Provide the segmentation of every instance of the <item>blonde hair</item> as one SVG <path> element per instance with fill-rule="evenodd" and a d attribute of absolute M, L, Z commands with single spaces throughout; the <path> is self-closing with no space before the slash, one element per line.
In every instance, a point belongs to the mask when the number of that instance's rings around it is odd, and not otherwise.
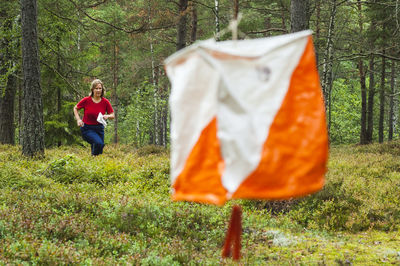
<path fill-rule="evenodd" d="M 101 83 L 102 90 L 101 97 L 105 96 L 104 95 L 105 89 L 103 84 L 101 80 L 99 79 L 94 79 L 91 84 L 91 91 L 90 96 L 93 97 L 93 91 L 99 83 L 100 85 Z"/>

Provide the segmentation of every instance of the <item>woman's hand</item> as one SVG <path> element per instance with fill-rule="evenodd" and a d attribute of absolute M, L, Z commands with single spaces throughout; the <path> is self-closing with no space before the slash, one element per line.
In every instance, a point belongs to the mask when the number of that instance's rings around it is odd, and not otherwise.
<path fill-rule="evenodd" d="M 103 115 L 103 118 L 107 120 L 110 119 L 114 119 L 114 113 L 110 113 L 112 114 Z"/>
<path fill-rule="evenodd" d="M 77 105 L 75 105 L 73 109 L 73 110 L 75 117 L 75 118 L 77 122 L 78 127 L 83 127 L 84 125 L 84 123 L 80 118 L 78 111 Z"/>

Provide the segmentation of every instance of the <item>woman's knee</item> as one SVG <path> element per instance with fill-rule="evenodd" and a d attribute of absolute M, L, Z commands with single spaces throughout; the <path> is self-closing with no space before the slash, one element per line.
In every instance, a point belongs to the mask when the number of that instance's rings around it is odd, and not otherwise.
<path fill-rule="evenodd" d="M 93 144 L 97 146 L 104 147 L 104 145 L 105 145 L 103 141 L 101 140 L 96 139 Z"/>

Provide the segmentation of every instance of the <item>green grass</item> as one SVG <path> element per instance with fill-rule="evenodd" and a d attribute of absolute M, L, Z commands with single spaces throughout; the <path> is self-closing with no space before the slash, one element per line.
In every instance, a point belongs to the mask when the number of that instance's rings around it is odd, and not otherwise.
<path fill-rule="evenodd" d="M 74 147 L 64 147 L 46 150 L 45 158 L 32 160 L 22 157 L 20 149 L 14 146 L 0 145 L 0 264 L 52 265 L 57 264 L 102 265 L 128 264 L 153 265 L 235 265 L 234 260 L 221 258 L 221 250 L 232 205 L 239 204 L 243 207 L 242 265 L 365 265 L 400 264 L 400 147 L 400 141 L 381 145 L 358 146 L 354 145 L 332 147 L 324 189 L 316 194 L 300 199 L 278 213 L 266 207 L 266 201 L 251 201 L 243 200 L 231 201 L 222 207 L 184 202 L 171 202 L 169 194 L 169 154 L 161 149 L 153 146 L 137 149 L 127 146 L 106 146 L 104 155 L 91 158 L 88 148 Z"/>

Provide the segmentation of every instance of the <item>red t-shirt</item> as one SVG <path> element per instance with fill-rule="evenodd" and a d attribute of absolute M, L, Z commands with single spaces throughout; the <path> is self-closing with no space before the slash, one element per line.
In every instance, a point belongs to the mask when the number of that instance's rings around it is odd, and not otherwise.
<path fill-rule="evenodd" d="M 95 103 L 92 99 L 92 97 L 88 96 L 89 97 L 84 97 L 77 105 L 77 109 L 79 110 L 83 108 L 84 110 L 84 115 L 82 121 L 86 124 L 91 125 L 95 125 L 100 124 L 97 120 L 98 114 L 101 113 L 104 115 L 105 113 L 110 114 L 114 112 L 114 111 L 110 103 L 106 98 L 102 97 L 100 102 L 99 103 Z"/>

